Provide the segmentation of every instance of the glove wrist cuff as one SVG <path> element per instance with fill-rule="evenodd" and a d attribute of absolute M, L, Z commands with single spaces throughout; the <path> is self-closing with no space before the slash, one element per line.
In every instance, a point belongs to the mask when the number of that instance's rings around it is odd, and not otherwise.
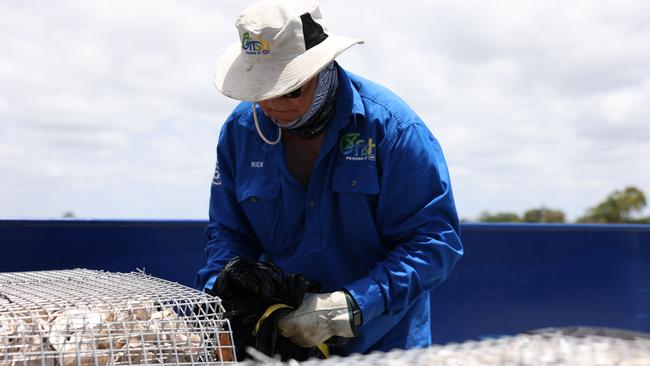
<path fill-rule="evenodd" d="M 363 322 L 363 318 L 359 306 L 354 298 L 347 290 L 343 289 L 348 307 L 350 326 L 354 335 L 354 336 L 358 336 L 357 327 L 361 326 Z"/>

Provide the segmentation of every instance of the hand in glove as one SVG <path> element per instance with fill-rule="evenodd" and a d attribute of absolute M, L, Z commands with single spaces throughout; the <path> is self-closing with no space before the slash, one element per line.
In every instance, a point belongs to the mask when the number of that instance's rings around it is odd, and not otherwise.
<path fill-rule="evenodd" d="M 333 336 L 348 337 L 354 337 L 353 308 L 354 299 L 349 299 L 344 291 L 320 294 L 310 293 L 305 294 L 302 304 L 295 310 L 281 317 L 278 322 L 278 327 L 281 335 L 288 338 L 294 343 L 303 347 L 313 347 Z"/>

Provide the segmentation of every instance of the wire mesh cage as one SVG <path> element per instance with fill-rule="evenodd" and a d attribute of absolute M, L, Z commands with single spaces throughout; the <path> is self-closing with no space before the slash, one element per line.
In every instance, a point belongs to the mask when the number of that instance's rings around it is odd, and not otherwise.
<path fill-rule="evenodd" d="M 473 366 L 486 365 L 493 366 L 514 365 L 523 366 L 544 365 L 583 366 L 606 365 L 637 366 L 650 366 L 650 335 L 623 331 L 613 331 L 585 328 L 577 331 L 573 329 L 565 330 L 560 328 L 527 334 L 444 345 L 437 345 L 426 348 L 406 350 L 395 350 L 388 352 L 376 352 L 365 355 L 352 355 L 348 357 L 334 357 L 324 360 L 309 360 L 300 363 L 296 361 L 282 362 L 251 350 L 255 360 L 244 362 L 250 366 L 258 364 L 281 366 L 324 366 L 335 365 L 339 366 L 354 365 L 393 366 L 398 365 L 421 366 Z"/>
<path fill-rule="evenodd" d="M 232 336 L 228 320 L 223 317 L 224 310 L 219 299 L 187 287 L 137 272 L 117 273 L 80 269 L 73 270 L 0 273 L 0 366 L 67 366 L 159 364 L 187 365 L 210 364 L 231 364 L 236 362 Z"/>

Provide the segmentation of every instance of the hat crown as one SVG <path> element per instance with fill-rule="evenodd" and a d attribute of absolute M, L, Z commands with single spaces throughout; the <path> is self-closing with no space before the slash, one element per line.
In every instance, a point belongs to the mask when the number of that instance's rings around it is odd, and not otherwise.
<path fill-rule="evenodd" d="M 243 11 L 237 18 L 235 24 L 239 34 L 239 40 L 231 45 L 218 62 L 215 74 L 215 85 L 225 96 L 244 101 L 260 101 L 283 95 L 303 85 L 316 75 L 342 52 L 356 44 L 363 43 L 360 39 L 351 38 L 329 33 L 323 21 L 319 6 L 315 0 L 264 0 Z"/>
<path fill-rule="evenodd" d="M 313 23 L 320 27 L 322 31 L 326 30 L 318 4 L 310 0 L 267 0 L 255 4 L 243 11 L 238 17 L 235 24 L 239 34 L 239 38 L 242 46 L 240 51 L 245 57 L 245 61 L 251 63 L 273 63 L 295 58 L 307 50 L 303 20 L 307 15 Z"/>

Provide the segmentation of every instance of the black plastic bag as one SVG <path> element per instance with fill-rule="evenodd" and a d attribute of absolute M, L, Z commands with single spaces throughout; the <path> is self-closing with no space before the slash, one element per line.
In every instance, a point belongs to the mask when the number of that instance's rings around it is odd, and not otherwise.
<path fill-rule="evenodd" d="M 301 361 L 311 358 L 325 358 L 323 352 L 316 347 L 310 348 L 304 348 L 294 344 L 288 339 L 279 334 L 277 324 L 279 317 L 296 308 L 300 305 L 306 292 L 320 292 L 320 286 L 300 275 L 292 274 L 286 274 L 273 263 L 257 262 L 241 257 L 237 257 L 232 260 L 222 269 L 214 286 L 208 293 L 220 297 L 226 311 L 225 316 L 229 319 L 235 343 L 237 359 L 242 360 L 249 357 L 246 351 L 246 347 L 252 347 L 269 356 L 279 355 L 283 361 L 291 359 Z M 269 307 L 278 304 L 285 304 L 292 308 L 282 308 L 270 314 L 260 325 L 259 329 L 255 330 L 258 321 Z"/>

